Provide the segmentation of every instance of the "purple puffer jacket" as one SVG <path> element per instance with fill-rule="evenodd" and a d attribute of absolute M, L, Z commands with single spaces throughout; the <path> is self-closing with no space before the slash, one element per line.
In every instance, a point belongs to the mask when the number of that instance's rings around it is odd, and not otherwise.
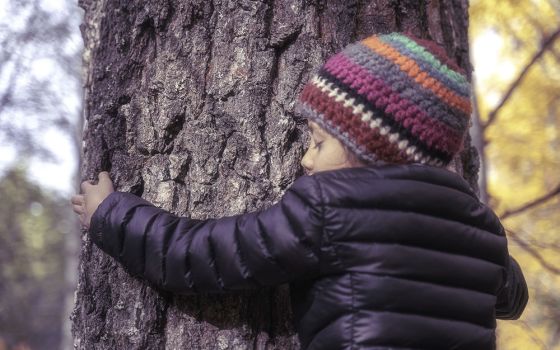
<path fill-rule="evenodd" d="M 462 178 L 447 170 L 419 165 L 394 166 L 354 168 L 322 172 L 298 178 L 278 203 L 265 210 L 217 219 L 199 220 L 175 216 L 131 194 L 115 192 L 103 201 L 93 216 L 90 231 L 92 239 L 100 248 L 123 264 L 131 273 L 141 276 L 164 289 L 178 293 L 225 292 L 291 283 L 296 327 L 303 349 L 495 349 L 496 318 L 517 319 L 527 303 L 527 288 L 519 266 L 509 255 L 504 230 L 495 214 L 479 201 Z"/>

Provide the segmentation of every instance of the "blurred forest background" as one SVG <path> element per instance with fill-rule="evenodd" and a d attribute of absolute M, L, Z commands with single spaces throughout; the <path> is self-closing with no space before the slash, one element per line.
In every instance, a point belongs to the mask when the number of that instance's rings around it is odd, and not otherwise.
<path fill-rule="evenodd" d="M 3 224 L 0 229 L 0 349 L 71 349 L 68 319 L 73 298 L 79 237 L 78 225 L 68 205 L 68 197 L 76 189 L 81 139 L 81 65 L 82 43 L 79 29 L 82 13 L 74 0 L 0 0 L 0 218 Z M 509 235 L 510 251 L 523 268 L 530 290 L 530 301 L 522 319 L 515 321 L 500 321 L 498 325 L 498 348 L 507 350 L 560 349 L 560 255 L 559 214 L 560 172 L 560 114 L 560 3 L 555 0 L 508 0 L 496 1 L 470 0 L 470 39 L 474 78 L 476 112 L 473 118 L 473 139 L 482 154 L 481 197 L 491 205 L 502 218 Z"/>
<path fill-rule="evenodd" d="M 529 288 L 529 304 L 521 319 L 516 321 L 500 321 L 498 327 L 499 349 L 560 349 L 560 196 L 560 131 L 560 2 L 553 0 L 519 0 L 493 1 L 471 0 L 470 17 L 470 45 L 477 51 L 471 52 L 475 69 L 475 83 L 478 118 L 484 138 L 483 151 L 487 184 L 488 202 L 499 214 L 508 233 L 510 252 L 522 266 Z"/>
<path fill-rule="evenodd" d="M 81 57 L 83 44 L 79 28 L 82 12 L 73 0 L 42 1 L 38 0 L 0 0 L 0 221 L 0 349 L 70 349 L 72 345 L 68 315 L 71 311 L 76 281 L 78 248 L 80 239 L 78 224 L 68 204 L 68 199 L 75 182 L 80 141 L 81 76 Z"/>

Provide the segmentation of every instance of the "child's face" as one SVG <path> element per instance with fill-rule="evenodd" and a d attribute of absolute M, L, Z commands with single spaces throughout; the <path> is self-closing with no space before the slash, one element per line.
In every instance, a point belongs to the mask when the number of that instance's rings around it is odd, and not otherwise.
<path fill-rule="evenodd" d="M 310 136 L 310 144 L 308 149 L 301 161 L 301 164 L 308 175 L 321 171 L 332 170 L 364 165 L 355 160 L 348 154 L 341 142 L 326 131 L 313 121 L 308 120 Z"/>

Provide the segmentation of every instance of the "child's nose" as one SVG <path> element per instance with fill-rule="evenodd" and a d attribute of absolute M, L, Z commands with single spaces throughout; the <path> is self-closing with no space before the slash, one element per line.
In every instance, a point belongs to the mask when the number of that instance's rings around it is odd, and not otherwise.
<path fill-rule="evenodd" d="M 313 168 L 313 164 L 310 153 L 309 148 L 308 149 L 301 160 L 301 164 L 303 168 L 304 168 L 306 173 L 311 173 Z"/>

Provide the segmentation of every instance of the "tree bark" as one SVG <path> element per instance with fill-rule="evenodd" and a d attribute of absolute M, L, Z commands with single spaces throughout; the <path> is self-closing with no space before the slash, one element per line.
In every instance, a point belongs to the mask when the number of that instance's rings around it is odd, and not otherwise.
<path fill-rule="evenodd" d="M 285 190 L 301 172 L 300 162 L 306 141 L 305 133 L 292 119 L 293 103 L 312 73 L 329 56 L 349 43 L 377 32 L 410 31 L 418 36 L 436 39 L 470 73 L 467 36 L 467 1 L 363 0 L 312 1 L 298 0 L 267 1 L 175 0 L 80 0 L 86 14 L 82 30 L 85 43 L 84 64 L 85 88 L 84 116 L 86 120 L 83 179 L 92 178 L 101 170 L 109 170 L 119 190 L 132 192 L 174 213 L 195 218 L 221 217 L 266 208 L 279 199 Z M 75 346 L 79 349 L 177 349 L 181 348 L 228 349 L 297 349 L 298 343 L 292 328 L 288 286 L 224 296 L 179 296 L 158 290 L 131 276 L 95 247 L 84 233 L 83 238 L 76 305 L 72 316 Z"/>

